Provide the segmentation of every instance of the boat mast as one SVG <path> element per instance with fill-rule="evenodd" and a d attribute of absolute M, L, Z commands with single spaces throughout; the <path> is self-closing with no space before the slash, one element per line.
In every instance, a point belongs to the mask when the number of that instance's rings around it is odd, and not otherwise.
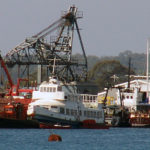
<path fill-rule="evenodd" d="M 150 39 L 148 37 L 147 42 L 147 64 L 146 62 L 147 68 L 146 72 L 147 82 L 147 90 L 146 97 L 148 100 L 149 103 L 149 41 Z"/>
<path fill-rule="evenodd" d="M 130 88 L 130 79 L 131 67 L 131 57 L 129 57 L 129 61 L 128 74 L 128 91 Z"/>
<path fill-rule="evenodd" d="M 56 57 L 55 55 L 53 67 L 52 74 L 53 76 L 55 73 L 55 65 Z"/>

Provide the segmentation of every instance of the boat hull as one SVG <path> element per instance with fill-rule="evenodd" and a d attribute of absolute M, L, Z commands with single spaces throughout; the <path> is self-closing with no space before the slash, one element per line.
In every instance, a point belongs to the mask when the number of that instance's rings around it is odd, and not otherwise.
<path fill-rule="evenodd" d="M 37 115 L 33 117 L 35 118 L 34 119 L 39 121 L 39 126 L 40 128 L 49 129 L 109 129 L 109 126 L 107 126 L 104 124 L 96 123 L 95 120 L 84 120 L 83 122 L 79 121 L 66 120 L 58 118 L 53 117 L 49 117 Z"/>
<path fill-rule="evenodd" d="M 132 127 L 150 127 L 150 117 L 149 112 L 145 112 L 145 113 L 138 111 L 140 112 L 132 113 L 131 112 L 130 119 L 130 123 Z"/>
<path fill-rule="evenodd" d="M 12 97 L 4 98 L 1 97 L 0 100 L 0 128 L 39 128 L 39 123 L 37 121 L 31 120 L 27 120 L 27 109 L 28 105 L 31 101 L 31 99 L 13 99 Z"/>
<path fill-rule="evenodd" d="M 27 128 L 39 128 L 39 122 L 32 120 L 26 120 L 12 119 L 4 118 L 0 118 L 0 128 L 22 128 L 20 129 Z"/>
<path fill-rule="evenodd" d="M 150 118 L 142 117 L 134 117 L 130 119 L 130 123 L 132 127 L 150 127 Z"/>

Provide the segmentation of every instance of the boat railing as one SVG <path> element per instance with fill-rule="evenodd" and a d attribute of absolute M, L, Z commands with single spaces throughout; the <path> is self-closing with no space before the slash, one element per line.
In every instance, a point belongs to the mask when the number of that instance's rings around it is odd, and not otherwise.
<path fill-rule="evenodd" d="M 81 96 L 78 94 L 69 94 L 65 96 L 65 100 L 74 101 L 81 101 Z"/>
<path fill-rule="evenodd" d="M 82 101 L 85 107 L 92 108 L 97 108 L 98 106 L 98 104 L 97 95 L 85 94 L 81 94 Z"/>

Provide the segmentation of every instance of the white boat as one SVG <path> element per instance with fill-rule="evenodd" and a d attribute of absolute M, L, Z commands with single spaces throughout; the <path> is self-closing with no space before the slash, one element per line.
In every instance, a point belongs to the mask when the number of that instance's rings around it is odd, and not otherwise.
<path fill-rule="evenodd" d="M 33 92 L 32 102 L 30 103 L 28 107 L 27 114 L 29 118 L 35 119 L 42 123 L 45 123 L 50 126 L 50 128 L 56 127 L 56 123 L 62 126 L 69 126 L 72 128 L 94 128 L 96 129 L 107 128 L 105 125 L 104 111 L 102 107 L 102 104 L 99 104 L 97 100 L 97 95 L 83 94 L 78 94 L 77 91 L 75 83 L 65 84 L 64 84 L 53 77 L 50 77 L 48 82 L 44 81 L 39 87 L 39 90 Z"/>

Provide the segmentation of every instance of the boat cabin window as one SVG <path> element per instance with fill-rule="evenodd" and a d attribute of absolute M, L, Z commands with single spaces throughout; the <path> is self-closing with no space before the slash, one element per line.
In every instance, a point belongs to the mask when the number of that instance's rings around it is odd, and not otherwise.
<path fill-rule="evenodd" d="M 32 98 L 32 93 L 26 93 L 25 98 L 29 99 Z"/>
<path fill-rule="evenodd" d="M 56 93 L 56 88 L 52 88 L 54 93 L 55 91 Z"/>
<path fill-rule="evenodd" d="M 41 86 L 40 88 L 40 92 L 43 92 L 43 88 Z"/>
<path fill-rule="evenodd" d="M 82 100 L 85 100 L 85 96 L 82 96 Z"/>
<path fill-rule="evenodd" d="M 87 111 L 87 117 L 90 117 L 90 113 L 91 112 Z"/>
<path fill-rule="evenodd" d="M 9 112 L 7 111 L 13 111 L 13 108 L 5 108 L 5 111 Z"/>
<path fill-rule="evenodd" d="M 49 92 L 52 92 L 52 89 L 51 86 Z"/>
<path fill-rule="evenodd" d="M 44 92 L 46 92 L 46 87 L 44 87 Z"/>
<path fill-rule="evenodd" d="M 84 96 L 80 96 L 81 99 L 79 99 L 84 101 Z"/>
<path fill-rule="evenodd" d="M 74 115 L 77 115 L 77 110 L 74 110 Z"/>
<path fill-rule="evenodd" d="M 100 112 L 97 112 L 97 118 L 102 118 L 102 112 L 98 111 Z"/>
<path fill-rule="evenodd" d="M 40 92 L 43 92 L 43 87 L 40 87 Z"/>
<path fill-rule="evenodd" d="M 94 117 L 101 118 L 102 118 L 102 112 L 101 111 L 95 112 L 97 111 L 84 111 L 84 115 L 85 117 L 89 117 L 96 118 Z"/>
<path fill-rule="evenodd" d="M 82 95 L 82 98 L 83 102 L 95 102 L 95 101 L 97 98 L 97 96 L 93 95 Z"/>
<path fill-rule="evenodd" d="M 47 92 L 50 92 L 50 87 L 48 87 L 47 90 Z"/>
<path fill-rule="evenodd" d="M 60 86 L 58 86 L 58 91 L 62 91 L 62 87 Z"/>
<path fill-rule="evenodd" d="M 93 96 L 93 100 L 96 100 L 97 96 Z"/>
<path fill-rule="evenodd" d="M 41 87 L 40 90 L 40 92 L 56 92 L 56 88 L 54 87 Z"/>
<path fill-rule="evenodd" d="M 75 110 L 71 109 L 71 115 L 74 115 L 74 111 Z"/>
<path fill-rule="evenodd" d="M 82 115 L 82 111 L 80 109 L 79 114 L 81 117 Z"/>
<path fill-rule="evenodd" d="M 87 96 L 87 100 L 89 100 L 89 96 Z"/>
<path fill-rule="evenodd" d="M 51 106 L 51 108 L 57 109 L 59 107 L 55 106 Z"/>
<path fill-rule="evenodd" d="M 91 117 L 95 116 L 93 115 L 94 113 L 92 110 L 90 113 Z"/>
<path fill-rule="evenodd" d="M 66 113 L 65 112 L 64 108 L 60 107 L 60 113 L 62 114 Z"/>
<path fill-rule="evenodd" d="M 68 109 L 66 109 L 66 115 L 70 115 L 70 110 Z"/>
<path fill-rule="evenodd" d="M 77 110 L 73 109 L 71 109 L 71 114 L 72 116 L 76 116 L 77 114 Z"/>

